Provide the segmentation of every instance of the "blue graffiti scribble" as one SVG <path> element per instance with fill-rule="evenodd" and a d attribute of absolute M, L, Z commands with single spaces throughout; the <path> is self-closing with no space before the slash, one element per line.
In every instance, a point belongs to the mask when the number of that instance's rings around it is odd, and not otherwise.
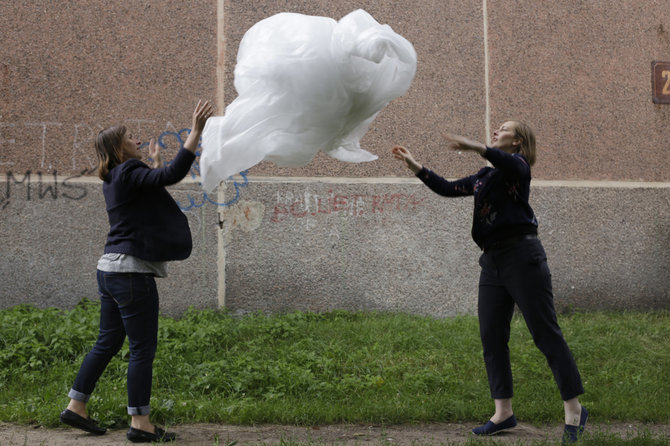
<path fill-rule="evenodd" d="M 241 183 L 230 177 L 228 179 L 233 180 L 233 185 L 235 189 L 235 195 L 231 200 L 221 203 L 213 199 L 205 192 L 202 193 L 202 197 L 195 198 L 187 194 L 188 205 L 184 206 L 178 201 L 176 201 L 181 210 L 185 211 L 201 207 L 208 203 L 218 206 L 224 207 L 232 205 L 238 202 L 241 195 L 240 189 L 248 186 L 248 169 L 239 173 L 243 180 Z M 177 132 L 167 131 L 162 133 L 156 141 L 161 149 L 168 148 L 165 139 L 169 137 L 175 138 L 178 147 L 182 147 L 190 132 L 190 128 L 184 128 Z M 197 149 L 203 149 L 199 141 L 195 154 L 196 158 L 190 168 L 190 175 L 193 180 L 200 175 L 200 168 L 199 161 L 202 151 Z M 149 143 L 145 142 L 140 145 L 140 149 L 148 147 Z M 166 167 L 170 165 L 172 161 L 167 162 L 163 161 L 163 166 Z M 153 161 L 150 156 L 147 161 L 151 162 Z M 201 186 L 201 181 L 197 183 Z"/>

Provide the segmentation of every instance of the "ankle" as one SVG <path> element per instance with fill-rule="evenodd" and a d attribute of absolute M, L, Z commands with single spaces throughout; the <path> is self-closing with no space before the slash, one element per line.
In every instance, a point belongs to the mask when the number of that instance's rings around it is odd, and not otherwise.
<path fill-rule="evenodd" d="M 88 418 L 86 407 L 86 403 L 76 400 L 71 399 L 67 407 L 67 409 L 84 418 Z"/>
<path fill-rule="evenodd" d="M 132 428 L 140 430 L 151 433 L 155 433 L 155 427 L 149 420 L 149 415 L 133 415 L 131 421 L 131 426 Z"/>
<path fill-rule="evenodd" d="M 131 427 L 138 430 L 145 431 L 143 432 L 155 433 L 155 427 L 153 424 L 149 423 L 135 423 L 131 422 Z"/>
<path fill-rule="evenodd" d="M 581 413 L 582 407 L 577 398 L 573 398 L 564 402 L 565 422 L 566 425 L 571 425 L 578 426 L 580 422 Z"/>
<path fill-rule="evenodd" d="M 489 420 L 495 424 L 499 424 L 510 418 L 513 414 L 513 411 L 509 410 L 510 411 L 497 411 Z"/>
<path fill-rule="evenodd" d="M 494 398 L 495 407 L 495 411 L 494 415 L 490 419 L 492 423 L 499 424 L 508 419 L 513 415 L 512 400 L 511 398 Z"/>
<path fill-rule="evenodd" d="M 565 413 L 565 423 L 566 425 L 570 425 L 579 426 L 580 422 L 581 414 L 581 406 L 578 411 L 570 410 L 566 410 Z"/>

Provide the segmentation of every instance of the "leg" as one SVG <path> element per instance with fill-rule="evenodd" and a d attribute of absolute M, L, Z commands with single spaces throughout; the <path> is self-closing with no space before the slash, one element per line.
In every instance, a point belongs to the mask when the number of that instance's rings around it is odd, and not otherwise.
<path fill-rule="evenodd" d="M 498 278 L 497 269 L 490 255 L 483 254 L 480 260 L 482 271 L 480 275 L 478 309 L 480 332 L 491 395 L 495 403 L 495 412 L 490 421 L 498 425 L 513 416 L 512 402 L 513 390 L 513 384 L 508 344 L 510 333 L 510 324 L 514 307 L 514 302 L 502 286 Z"/>
<path fill-rule="evenodd" d="M 479 285 L 478 312 L 480 334 L 491 394 L 493 399 L 511 399 L 513 395 L 513 385 L 508 343 L 510 334 L 510 325 L 514 307 L 514 302 L 499 281 L 496 267 L 491 256 L 483 254 L 479 261 L 482 268 Z"/>
<path fill-rule="evenodd" d="M 132 416 L 131 425 L 126 437 L 133 442 L 173 441 L 176 437 L 174 433 L 165 431 L 153 425 L 149 420 L 153 362 L 157 345 L 158 318 L 159 300 L 156 285 L 153 275 L 140 273 L 118 274 L 107 281 L 120 291 L 116 298 L 129 342 L 130 355 L 128 367 L 127 389 L 128 393 L 128 414 Z"/>
<path fill-rule="evenodd" d="M 553 374 L 563 400 L 568 401 L 583 393 L 581 378 L 574 359 L 559 327 L 553 302 L 553 295 L 551 281 L 551 275 L 547 266 L 546 255 L 540 241 L 530 241 L 521 245 L 514 253 L 505 276 L 507 288 L 512 295 L 524 317 L 527 325 L 536 345 L 545 356 Z"/>
<path fill-rule="evenodd" d="M 130 353 L 127 384 L 128 388 L 128 412 L 133 418 L 133 427 L 144 428 L 143 430 L 152 431 L 153 427 L 149 422 L 150 402 L 153 362 L 157 345 L 158 317 L 158 295 L 154 278 L 148 274 L 131 274 L 119 279 L 126 282 L 131 292 L 120 306 L 123 322 L 128 336 Z"/>
<path fill-rule="evenodd" d="M 102 273 L 98 270 L 97 275 L 101 302 L 99 335 L 95 345 L 85 357 L 72 387 L 69 393 L 70 401 L 66 409 L 60 415 L 61 422 L 97 435 L 105 434 L 106 429 L 99 426 L 96 421 L 88 417 L 86 405 L 93 390 L 98 380 L 113 356 L 119 351 L 125 339 L 125 332 L 117 305 L 107 292 L 101 281 Z"/>
<path fill-rule="evenodd" d="M 101 302 L 100 317 L 100 326 L 98 338 L 93 348 L 85 357 L 69 394 L 71 399 L 68 409 L 87 419 L 86 404 L 95 387 L 98 380 L 111 359 L 122 347 L 126 334 L 117 305 L 101 283 L 101 274 L 98 270 L 98 283 Z"/>

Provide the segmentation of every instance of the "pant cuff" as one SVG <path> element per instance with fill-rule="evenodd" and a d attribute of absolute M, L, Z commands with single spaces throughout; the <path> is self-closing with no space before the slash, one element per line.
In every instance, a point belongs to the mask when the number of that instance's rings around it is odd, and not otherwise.
<path fill-rule="evenodd" d="M 89 398 L 90 398 L 90 394 L 85 394 L 81 392 L 71 389 L 68 394 L 68 397 L 74 400 L 84 402 L 84 403 L 88 402 Z"/>
<path fill-rule="evenodd" d="M 150 407 L 151 406 L 147 405 L 146 406 L 132 407 L 128 406 L 128 414 L 131 415 L 149 415 L 150 413 Z"/>

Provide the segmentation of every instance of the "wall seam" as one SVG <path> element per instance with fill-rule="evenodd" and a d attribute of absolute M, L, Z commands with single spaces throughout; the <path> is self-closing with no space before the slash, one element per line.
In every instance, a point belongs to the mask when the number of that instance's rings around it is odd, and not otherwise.
<path fill-rule="evenodd" d="M 485 132 L 486 144 L 489 144 L 491 135 L 490 118 L 490 99 L 489 76 L 489 59 L 488 36 L 488 21 L 487 0 L 483 0 L 482 8 L 483 18 L 484 63 L 485 103 Z"/>
<path fill-rule="evenodd" d="M 221 115 L 225 107 L 225 96 L 224 92 L 225 74 L 225 50 L 224 17 L 224 0 L 217 0 L 217 63 L 216 74 L 217 78 L 216 93 L 216 105 Z M 226 282 L 225 272 L 226 260 L 226 253 L 224 243 L 223 225 L 217 229 L 217 302 L 219 308 L 225 308 Z M 225 203 L 224 194 L 224 187 L 218 187 L 217 196 L 218 203 Z M 217 216 L 218 222 L 222 222 L 224 217 L 222 213 L 223 209 L 217 209 Z"/>

